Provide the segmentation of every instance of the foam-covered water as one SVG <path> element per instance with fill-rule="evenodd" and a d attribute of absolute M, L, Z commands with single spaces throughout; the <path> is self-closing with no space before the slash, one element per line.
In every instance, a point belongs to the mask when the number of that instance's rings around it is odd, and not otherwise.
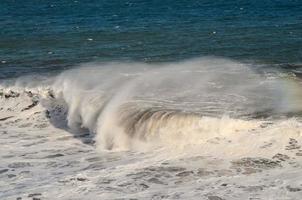
<path fill-rule="evenodd" d="M 7 199 L 36 197 L 50 199 L 59 192 L 59 199 L 79 198 L 126 199 L 136 198 L 165 199 L 238 199 L 247 198 L 274 199 L 299 199 L 302 184 L 299 178 L 301 169 L 301 104 L 300 79 L 293 74 L 275 71 L 256 70 L 256 66 L 245 64 L 222 58 L 207 57 L 187 61 L 155 65 L 140 63 L 129 63 L 87 64 L 51 77 L 23 77 L 1 83 L 1 144 L 3 148 L 1 155 L 2 197 Z"/>

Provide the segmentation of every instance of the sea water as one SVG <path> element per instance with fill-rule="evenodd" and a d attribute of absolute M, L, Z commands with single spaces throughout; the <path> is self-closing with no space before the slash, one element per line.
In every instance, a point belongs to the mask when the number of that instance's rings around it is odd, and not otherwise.
<path fill-rule="evenodd" d="M 301 65 L 302 53 L 302 3 L 298 1 L 99 1 L 31 1 L 26 2 L 12 1 L 1 1 L 0 11 L 0 199 L 7 199 L 207 199 L 211 200 L 234 199 L 301 199 L 302 193 L 301 171 L 302 167 L 302 117 Z"/>

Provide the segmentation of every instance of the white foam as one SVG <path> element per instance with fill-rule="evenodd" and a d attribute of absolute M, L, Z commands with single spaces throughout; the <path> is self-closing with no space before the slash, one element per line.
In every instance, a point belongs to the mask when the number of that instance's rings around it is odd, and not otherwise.
<path fill-rule="evenodd" d="M 0 169 L 10 169 L 1 175 L 0 188 L 0 199 L 15 199 L 20 196 L 25 200 L 30 194 L 41 193 L 41 198 L 51 199 L 55 196 L 61 199 L 91 199 L 95 198 L 106 199 L 128 198 L 149 199 L 163 198 L 196 199 L 205 198 L 246 199 L 255 197 L 263 199 L 299 199 L 301 192 L 301 158 L 302 128 L 299 99 L 299 82 L 295 80 L 280 80 L 278 76 L 268 78 L 253 71 L 246 65 L 224 59 L 206 58 L 184 62 L 161 65 L 151 65 L 136 63 L 87 64 L 54 77 L 27 77 L 1 84 L 0 111 L 0 141 L 2 149 L 0 153 Z M 95 136 L 97 147 L 92 144 L 86 145 L 86 128 Z M 296 117 L 289 117 L 283 114 L 288 111 L 296 113 Z M 30 107 L 36 100 L 39 102 L 35 107 Z M 64 126 L 66 121 L 69 127 Z"/>

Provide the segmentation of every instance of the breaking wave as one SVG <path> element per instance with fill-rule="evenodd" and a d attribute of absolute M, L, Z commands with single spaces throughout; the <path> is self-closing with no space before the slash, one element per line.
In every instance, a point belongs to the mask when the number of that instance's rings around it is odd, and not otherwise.
<path fill-rule="evenodd" d="M 59 75 L 51 77 L 23 77 L 13 81 L 2 81 L 1 86 L 2 90 L 1 95 L 6 98 L 15 97 L 20 92 L 26 92 L 32 94 L 37 94 L 38 98 L 34 106 L 39 102 L 54 118 L 58 108 L 62 111 L 60 119 L 53 123 L 59 123 L 65 120 L 70 130 L 75 131 L 86 129 L 96 137 L 97 146 L 101 149 L 128 149 L 141 144 L 165 144 L 169 143 L 176 144 L 199 144 L 218 135 L 222 135 L 253 131 L 263 127 L 265 123 L 286 118 L 290 115 L 298 117 L 302 109 L 301 104 L 302 95 L 299 90 L 300 82 L 294 77 L 282 77 L 275 74 L 257 72 L 252 66 L 221 58 L 201 58 L 178 63 L 157 64 L 127 63 L 86 64 L 75 69 L 63 72 Z"/>

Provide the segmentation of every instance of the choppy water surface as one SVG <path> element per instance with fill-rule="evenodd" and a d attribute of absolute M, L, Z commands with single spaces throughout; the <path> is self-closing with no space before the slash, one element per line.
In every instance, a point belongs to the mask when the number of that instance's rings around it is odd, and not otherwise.
<path fill-rule="evenodd" d="M 6 1 L 1 1 L 0 12 L 0 42 L 1 78 L 19 76 L 25 73 L 54 71 L 64 69 L 84 62 L 122 60 L 131 60 L 147 62 L 164 61 L 173 61 L 202 56 L 219 56 L 276 64 L 301 62 L 302 30 L 301 22 L 302 18 L 302 2 L 297 0 L 287 1 L 273 1 L 269 0 L 261 1 L 190 1 L 90 1 L 37 1 L 33 0 L 24 2 Z"/>

